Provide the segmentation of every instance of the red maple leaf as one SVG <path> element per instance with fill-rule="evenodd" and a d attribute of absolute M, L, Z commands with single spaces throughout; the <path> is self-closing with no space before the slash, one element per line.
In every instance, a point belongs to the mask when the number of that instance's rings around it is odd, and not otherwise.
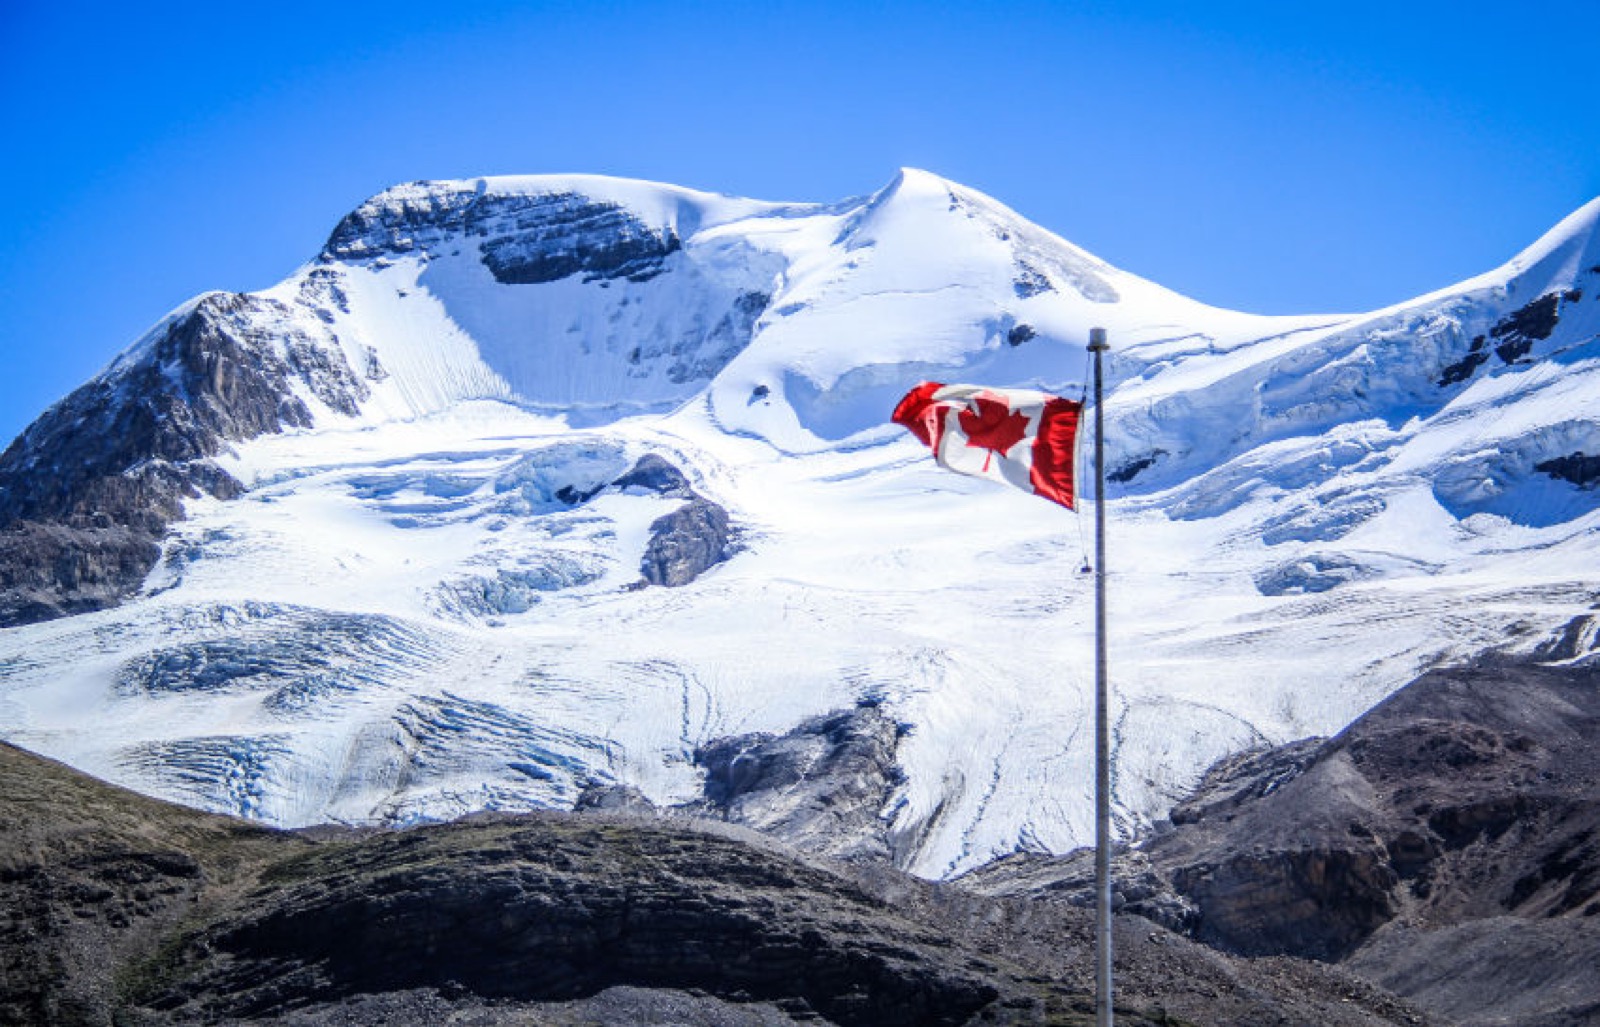
<path fill-rule="evenodd" d="M 967 407 L 958 416 L 959 427 L 966 437 L 966 446 L 973 448 L 982 448 L 990 451 L 985 460 L 984 471 L 988 470 L 990 460 L 995 453 L 1003 455 L 1026 436 L 1029 420 L 1026 414 L 1012 411 L 1008 403 L 1002 399 L 980 394 L 970 400 Z"/>

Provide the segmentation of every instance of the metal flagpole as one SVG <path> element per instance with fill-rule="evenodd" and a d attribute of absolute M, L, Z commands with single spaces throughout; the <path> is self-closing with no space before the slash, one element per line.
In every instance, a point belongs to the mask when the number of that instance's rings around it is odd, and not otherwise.
<path fill-rule="evenodd" d="M 1091 328 L 1088 350 L 1093 354 L 1094 400 L 1095 509 L 1096 655 L 1095 739 L 1096 749 L 1096 1027 L 1112 1027 L 1112 933 L 1110 865 L 1110 768 L 1108 710 L 1106 619 L 1105 495 L 1103 460 L 1102 354 L 1108 349 L 1105 328 Z"/>

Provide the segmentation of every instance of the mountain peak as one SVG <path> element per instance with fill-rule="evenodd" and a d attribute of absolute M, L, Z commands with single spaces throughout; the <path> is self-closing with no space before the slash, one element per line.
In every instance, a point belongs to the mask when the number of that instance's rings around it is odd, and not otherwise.
<path fill-rule="evenodd" d="M 372 197 L 338 225 L 319 259 L 260 295 L 210 294 L 27 430 L 0 463 L 0 669 L 6 737 L 159 794 L 280 823 L 413 821 L 470 811 L 568 805 L 591 783 L 623 784 L 667 804 L 697 792 L 696 752 L 719 738 L 782 734 L 823 712 L 874 702 L 896 726 L 896 782 L 881 811 L 899 864 L 937 878 L 1021 847 L 1061 851 L 1083 841 L 1090 826 L 1082 703 L 1091 603 L 1059 509 L 939 471 L 887 416 L 919 380 L 968 381 L 1082 396 L 1088 329 L 1111 330 L 1105 405 L 1108 505 L 1118 537 L 1119 819 L 1129 832 L 1158 818 L 1209 762 L 1249 745 L 1335 731 L 1428 664 L 1570 636 L 1574 659 L 1586 651 L 1600 531 L 1599 272 L 1592 270 L 1594 204 L 1529 250 L 1526 274 L 1467 284 L 1362 318 L 1262 318 L 1204 307 L 1098 260 L 977 191 L 909 167 L 875 195 L 828 206 L 774 204 L 601 176 L 539 176 L 410 183 Z M 661 460 L 678 470 L 682 488 L 643 489 L 626 471 Z M 647 556 L 698 554 L 696 576 L 648 574 Z"/>

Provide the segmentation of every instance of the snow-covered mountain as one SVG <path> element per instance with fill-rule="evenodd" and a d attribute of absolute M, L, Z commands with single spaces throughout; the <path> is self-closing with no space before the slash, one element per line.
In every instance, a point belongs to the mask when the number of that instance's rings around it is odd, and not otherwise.
<path fill-rule="evenodd" d="M 1092 838 L 1092 593 L 1084 563 L 1089 524 L 1049 503 L 940 471 L 887 415 L 902 392 L 924 378 L 1081 392 L 1089 327 L 1109 329 L 1108 450 L 1116 810 L 1124 833 L 1157 820 L 1213 760 L 1247 746 L 1336 731 L 1428 666 L 1499 648 L 1577 659 L 1592 649 L 1600 594 L 1600 200 L 1588 204 L 1499 270 L 1373 314 L 1266 318 L 1209 307 L 1110 266 L 971 189 L 909 169 L 873 196 L 826 206 L 764 203 L 598 176 L 526 177 L 409 184 L 379 194 L 342 220 L 317 258 L 265 293 L 206 295 L 179 309 L 21 435 L 0 466 L 0 737 L 148 793 L 281 824 L 407 822 L 472 811 L 571 805 L 589 784 L 633 785 L 658 804 L 700 796 L 696 750 L 727 736 L 785 731 L 820 713 L 867 702 L 903 725 L 882 818 L 896 862 L 925 876 L 947 876 L 1019 848 L 1062 852 Z"/>

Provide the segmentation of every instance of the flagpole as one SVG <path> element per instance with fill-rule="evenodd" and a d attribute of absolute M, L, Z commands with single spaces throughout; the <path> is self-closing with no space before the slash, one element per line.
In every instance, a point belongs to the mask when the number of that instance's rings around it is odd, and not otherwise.
<path fill-rule="evenodd" d="M 1110 865 L 1110 781 L 1106 625 L 1105 488 L 1103 454 L 1102 355 L 1108 348 L 1105 328 L 1091 328 L 1088 349 L 1093 355 L 1095 488 L 1096 680 L 1095 712 L 1096 820 L 1095 886 L 1096 894 L 1096 1027 L 1113 1027 L 1112 982 L 1112 931 Z"/>

